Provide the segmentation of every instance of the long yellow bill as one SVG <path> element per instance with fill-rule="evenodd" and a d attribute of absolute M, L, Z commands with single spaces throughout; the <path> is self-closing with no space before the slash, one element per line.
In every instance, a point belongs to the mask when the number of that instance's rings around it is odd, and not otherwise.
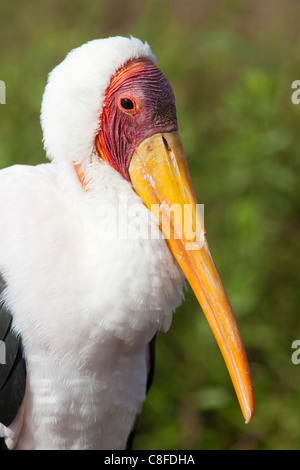
<path fill-rule="evenodd" d="M 247 424 L 252 418 L 254 413 L 254 396 L 250 371 L 245 351 L 235 318 L 223 285 L 215 265 L 207 243 L 203 223 L 190 177 L 180 138 L 177 132 L 158 134 L 144 140 L 137 148 L 131 160 L 129 168 L 129 174 L 133 186 L 138 195 L 142 198 L 147 207 L 159 217 L 161 229 L 172 252 L 182 269 L 194 292 L 197 297 L 217 341 L 228 369 L 233 384 L 244 416 Z"/>

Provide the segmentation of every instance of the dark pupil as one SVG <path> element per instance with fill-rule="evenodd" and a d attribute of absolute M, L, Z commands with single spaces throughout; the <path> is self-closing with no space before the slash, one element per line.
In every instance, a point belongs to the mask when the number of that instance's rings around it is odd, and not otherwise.
<path fill-rule="evenodd" d="M 132 110 L 134 108 L 134 104 L 133 104 L 132 100 L 131 100 L 127 98 L 123 98 L 121 101 L 121 105 L 124 109 L 128 110 Z"/>

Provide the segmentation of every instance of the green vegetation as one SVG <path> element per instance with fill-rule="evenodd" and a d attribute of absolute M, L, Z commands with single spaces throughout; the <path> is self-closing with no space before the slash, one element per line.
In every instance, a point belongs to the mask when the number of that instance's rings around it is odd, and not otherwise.
<path fill-rule="evenodd" d="M 115 35 L 133 35 L 148 41 L 157 57 L 159 65 L 171 82 L 176 96 L 180 131 L 199 202 L 205 204 L 205 220 L 209 243 L 238 321 L 252 370 L 257 405 L 255 417 L 249 425 L 245 425 L 219 350 L 193 293 L 188 289 L 185 304 L 176 312 L 170 332 L 158 335 L 156 375 L 140 420 L 135 445 L 139 449 L 300 449 L 300 367 L 291 362 L 291 343 L 300 337 L 300 219 L 299 177 L 300 157 L 300 107 L 291 103 L 292 82 L 300 78 L 299 4 L 293 0 L 256 2 L 234 0 L 217 2 L 190 0 L 183 1 L 62 0 L 39 2 L 0 2 L 0 79 L 6 83 L 6 105 L 0 105 L 0 168 L 17 163 L 34 164 L 45 161 L 39 118 L 40 103 L 48 72 L 61 61 L 69 50 L 91 39 Z"/>

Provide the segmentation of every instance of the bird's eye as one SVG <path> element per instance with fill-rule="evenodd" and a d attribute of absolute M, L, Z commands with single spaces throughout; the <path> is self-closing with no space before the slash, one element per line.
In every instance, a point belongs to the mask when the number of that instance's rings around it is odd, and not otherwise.
<path fill-rule="evenodd" d="M 129 111 L 135 110 L 134 109 L 134 103 L 131 99 L 127 98 L 122 98 L 121 101 L 121 106 L 124 110 Z"/>

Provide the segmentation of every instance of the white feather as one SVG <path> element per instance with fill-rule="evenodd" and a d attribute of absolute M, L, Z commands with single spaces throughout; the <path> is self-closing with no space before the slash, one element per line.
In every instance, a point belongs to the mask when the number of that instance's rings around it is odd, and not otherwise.
<path fill-rule="evenodd" d="M 89 162 L 90 157 L 95 149 L 95 138 L 99 131 L 99 122 L 103 101 L 104 94 L 109 84 L 111 78 L 119 68 L 132 58 L 147 58 L 155 64 L 156 60 L 147 43 L 143 43 L 137 38 L 112 37 L 112 38 L 93 40 L 71 51 L 62 63 L 55 67 L 49 76 L 43 99 L 41 113 L 41 123 L 43 128 L 45 148 L 49 158 L 61 162 L 66 161 L 80 163 Z"/>
<path fill-rule="evenodd" d="M 120 212 L 117 204 L 121 195 L 129 208 L 140 205 L 140 226 L 148 220 L 150 225 L 156 223 L 129 184 L 104 162 L 89 166 L 89 173 L 94 172 L 93 185 L 86 193 L 77 181 L 75 171 L 73 183 L 65 187 L 68 178 L 57 174 L 58 167 L 54 164 L 26 167 L 17 166 L 0 171 L 0 269 L 7 284 L 3 297 L 14 315 L 14 326 L 22 336 L 28 368 L 29 383 L 27 387 L 25 409 L 26 422 L 17 447 L 51 448 L 110 448 L 123 447 L 136 415 L 140 410 L 145 397 L 146 369 L 146 345 L 160 327 L 168 328 L 171 322 L 172 312 L 182 300 L 182 274 L 163 239 L 104 239 L 99 236 L 99 226 L 111 227 L 111 213 L 101 210 L 102 204 L 116 208 L 116 215 L 127 219 L 127 214 Z M 124 417 L 124 427 L 120 421 L 120 416 Z M 136 238 L 140 234 L 137 223 Z"/>
<path fill-rule="evenodd" d="M 25 401 L 12 427 L 0 429 L 9 447 L 20 449 L 122 449 L 145 399 L 147 373 L 147 345 L 157 330 L 170 327 L 172 313 L 182 300 L 183 275 L 162 237 L 154 239 L 145 238 L 141 227 L 158 232 L 158 221 L 153 217 L 133 190 L 131 185 L 106 163 L 95 158 L 93 146 L 104 92 L 114 71 L 130 58 L 144 56 L 155 60 L 149 48 L 136 39 L 112 38 L 91 42 L 72 52 L 50 75 L 42 105 L 42 122 L 47 153 L 54 162 L 34 167 L 16 166 L 0 171 L 0 271 L 6 283 L 3 297 L 14 318 L 14 328 L 22 337 L 28 370 Z M 75 172 L 74 162 L 85 162 L 87 166 L 88 191 L 84 191 Z M 127 224 L 130 211 L 135 214 L 128 238 L 116 228 Z"/>

